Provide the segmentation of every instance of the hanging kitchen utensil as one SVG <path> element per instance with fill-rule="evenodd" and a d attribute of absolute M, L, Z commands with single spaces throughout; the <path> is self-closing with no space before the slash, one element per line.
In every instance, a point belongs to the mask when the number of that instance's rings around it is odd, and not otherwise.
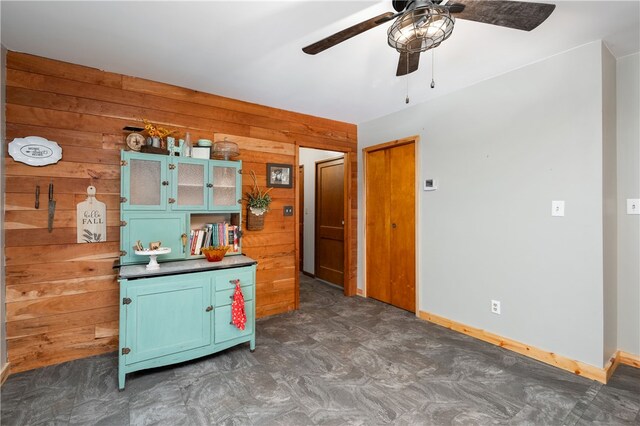
<path fill-rule="evenodd" d="M 53 228 L 53 223 L 55 211 L 56 202 L 53 198 L 53 192 L 54 188 L 53 186 L 53 182 L 51 181 L 49 185 L 49 192 L 48 215 L 48 232 L 51 233 Z"/>

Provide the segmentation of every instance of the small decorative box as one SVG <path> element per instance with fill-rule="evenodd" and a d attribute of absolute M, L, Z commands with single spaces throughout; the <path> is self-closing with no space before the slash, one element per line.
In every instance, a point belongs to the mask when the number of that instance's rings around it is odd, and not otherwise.
<path fill-rule="evenodd" d="M 194 146 L 192 149 L 192 158 L 206 159 L 210 159 L 210 147 L 206 147 Z"/>

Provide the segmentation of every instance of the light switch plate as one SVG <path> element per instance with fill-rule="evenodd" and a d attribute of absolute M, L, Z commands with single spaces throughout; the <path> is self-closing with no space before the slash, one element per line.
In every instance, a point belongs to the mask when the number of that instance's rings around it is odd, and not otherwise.
<path fill-rule="evenodd" d="M 563 216 L 565 215 L 564 210 L 565 212 L 565 202 L 562 200 L 555 200 L 557 201 L 552 201 L 552 216 Z"/>
<path fill-rule="evenodd" d="M 632 215 L 636 215 L 640 214 L 640 199 L 627 199 L 627 214 Z"/>
<path fill-rule="evenodd" d="M 293 216 L 293 206 L 284 206 L 283 208 L 283 212 L 284 216 Z"/>

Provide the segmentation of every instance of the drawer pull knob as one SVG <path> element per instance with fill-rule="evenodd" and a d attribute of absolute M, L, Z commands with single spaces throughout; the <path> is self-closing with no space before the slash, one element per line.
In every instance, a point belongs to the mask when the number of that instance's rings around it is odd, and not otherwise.
<path fill-rule="evenodd" d="M 213 306 L 209 306 L 206 308 L 206 312 L 209 312 L 213 310 Z"/>
<path fill-rule="evenodd" d="M 241 280 L 237 279 L 233 279 L 235 280 L 230 280 L 229 282 L 230 284 L 234 284 L 234 285 L 238 283 Z"/>
<path fill-rule="evenodd" d="M 234 299 L 234 296 L 232 295 L 228 297 L 232 300 Z"/>

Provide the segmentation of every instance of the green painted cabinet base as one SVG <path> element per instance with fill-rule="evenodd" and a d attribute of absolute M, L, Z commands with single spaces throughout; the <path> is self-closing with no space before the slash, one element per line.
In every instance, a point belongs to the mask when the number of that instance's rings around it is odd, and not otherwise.
<path fill-rule="evenodd" d="M 252 352 L 255 348 L 255 274 L 256 268 L 255 264 L 224 269 L 211 270 L 153 277 L 129 278 L 120 278 L 120 336 L 119 359 L 119 388 L 124 390 L 126 373 L 173 364 L 212 354 L 236 345 L 248 342 Z M 231 306 L 236 279 L 240 282 L 244 298 L 247 322 L 243 331 L 231 324 Z"/>

